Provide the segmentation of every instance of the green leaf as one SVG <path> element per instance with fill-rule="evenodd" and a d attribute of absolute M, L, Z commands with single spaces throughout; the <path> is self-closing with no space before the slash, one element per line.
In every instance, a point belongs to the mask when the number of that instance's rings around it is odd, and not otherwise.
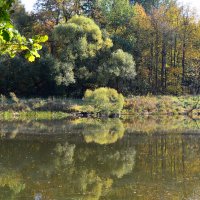
<path fill-rule="evenodd" d="M 0 0 L 0 43 L 1 41 L 0 55 L 7 54 L 8 54 L 12 57 L 13 57 L 19 52 L 26 51 L 25 58 L 31 62 L 35 61 L 35 58 L 39 58 L 40 56 L 38 52 L 38 51 L 42 49 L 42 45 L 40 43 L 46 42 L 48 40 L 48 36 L 39 36 L 35 38 L 31 38 L 29 39 L 21 35 L 17 29 L 13 26 L 10 16 L 10 14 L 14 12 L 15 11 L 10 8 L 12 7 L 12 3 L 16 1 L 14 0 Z"/>
<path fill-rule="evenodd" d="M 35 42 L 39 43 L 43 43 L 47 41 L 48 40 L 48 36 L 46 35 L 42 36 L 38 36 L 35 38 Z"/>
<path fill-rule="evenodd" d="M 23 45 L 23 46 L 20 47 L 21 50 L 28 50 L 28 47 Z"/>
<path fill-rule="evenodd" d="M 11 38 L 9 32 L 5 30 L 3 30 L 2 33 L 3 39 L 7 42 L 9 42 Z"/>
<path fill-rule="evenodd" d="M 35 50 L 31 50 L 30 53 L 32 55 L 35 57 L 40 58 L 40 57 L 39 53 Z"/>
<path fill-rule="evenodd" d="M 26 59 L 30 62 L 34 62 L 35 60 L 35 56 L 29 52 L 27 52 L 25 56 Z"/>
<path fill-rule="evenodd" d="M 48 41 L 48 36 L 46 35 L 40 37 L 40 42 L 44 42 Z"/>
<path fill-rule="evenodd" d="M 37 50 L 41 50 L 42 49 L 42 45 L 36 43 L 34 44 L 33 45 L 34 49 Z"/>

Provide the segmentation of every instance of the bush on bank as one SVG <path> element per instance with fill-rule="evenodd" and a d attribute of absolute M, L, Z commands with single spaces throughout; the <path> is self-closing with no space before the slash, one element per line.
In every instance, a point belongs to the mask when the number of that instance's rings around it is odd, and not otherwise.
<path fill-rule="evenodd" d="M 123 95 L 118 93 L 115 89 L 110 88 L 106 88 L 102 87 L 102 88 L 95 89 L 94 91 L 90 90 L 85 91 L 84 100 L 85 101 L 87 105 L 88 104 L 93 107 L 94 113 L 106 115 L 115 115 L 115 114 L 119 115 L 121 112 L 123 108 L 124 104 L 124 99 Z"/>

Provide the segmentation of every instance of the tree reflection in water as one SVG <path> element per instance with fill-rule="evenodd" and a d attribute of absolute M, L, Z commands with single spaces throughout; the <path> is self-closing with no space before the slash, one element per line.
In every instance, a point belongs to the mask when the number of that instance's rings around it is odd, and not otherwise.
<path fill-rule="evenodd" d="M 119 200 L 123 199 L 130 200 L 190 199 L 195 199 L 199 193 L 200 183 L 200 137 L 195 130 L 190 132 L 179 131 L 175 122 L 171 123 L 172 127 L 167 128 L 168 131 L 162 131 L 163 124 L 170 126 L 170 122 L 157 124 L 152 119 L 148 122 L 135 120 L 128 124 L 123 125 L 119 119 L 107 120 L 79 119 L 74 121 L 52 122 L 31 122 L 32 128 L 29 121 L 29 131 L 40 133 L 40 137 L 19 137 L 20 133 L 8 140 L 4 139 L 0 140 L 0 199 L 12 200 L 27 199 L 34 199 L 35 194 L 41 194 L 43 199 L 53 199 L 60 200 L 64 199 L 91 200 Z M 2 131 L 15 130 L 12 124 L 12 129 L 5 123 L 0 125 Z M 18 130 L 25 130 L 25 126 L 21 125 Z M 142 127 L 147 131 L 141 132 Z M 183 124 L 189 124 L 185 120 Z M 48 137 L 44 136 L 48 132 Z M 145 126 L 146 122 L 149 126 Z M 71 135 L 68 137 L 69 131 Z M 58 133 L 58 137 L 54 136 Z"/>
<path fill-rule="evenodd" d="M 84 138 L 87 143 L 91 143 L 92 142 L 103 145 L 104 144 L 110 144 L 114 143 L 123 138 L 125 131 L 125 129 L 121 120 L 119 119 L 103 119 L 105 120 L 97 119 L 79 119 L 74 121 L 78 128 L 81 128 Z"/>

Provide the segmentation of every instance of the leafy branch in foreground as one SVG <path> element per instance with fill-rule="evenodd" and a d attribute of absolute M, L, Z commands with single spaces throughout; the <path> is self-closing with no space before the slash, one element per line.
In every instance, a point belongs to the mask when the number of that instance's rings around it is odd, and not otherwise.
<path fill-rule="evenodd" d="M 43 43 L 47 41 L 48 40 L 48 36 L 47 35 L 43 36 L 36 36 L 30 39 L 28 39 L 21 35 L 18 30 L 16 30 L 11 21 L 10 17 L 10 13 L 14 12 L 11 10 L 12 4 L 15 0 L 0 0 L 0 55 L 7 54 L 8 54 L 12 57 L 13 57 L 19 52 L 26 51 L 25 57 L 31 62 L 35 61 L 35 58 L 39 58 L 40 56 L 38 52 L 38 51 L 42 49 L 42 47 L 41 43 Z"/>

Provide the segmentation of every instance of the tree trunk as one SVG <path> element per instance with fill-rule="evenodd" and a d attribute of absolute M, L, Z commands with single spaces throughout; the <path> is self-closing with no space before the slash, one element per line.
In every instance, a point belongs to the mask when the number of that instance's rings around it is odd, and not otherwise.
<path fill-rule="evenodd" d="M 151 85 L 152 90 L 151 88 L 152 93 L 154 89 L 153 80 L 153 72 L 154 58 L 154 52 L 153 54 L 154 50 L 154 46 L 152 41 L 151 48 L 151 63 L 149 69 L 149 85 Z"/>
<path fill-rule="evenodd" d="M 177 35 L 175 35 L 174 44 L 174 56 L 173 67 L 176 67 L 176 59 L 177 45 Z"/>
<path fill-rule="evenodd" d="M 166 34 L 163 34 L 163 38 L 162 51 L 162 61 L 161 76 L 161 85 L 162 91 L 164 94 L 165 90 L 166 82 L 165 84 L 166 78 L 166 58 L 167 54 L 166 49 Z"/>
<path fill-rule="evenodd" d="M 158 42 L 159 38 L 158 33 L 156 33 L 156 46 L 155 44 L 156 48 L 155 63 L 155 88 L 157 94 L 158 88 L 158 71 L 159 57 L 159 55 Z"/>
<path fill-rule="evenodd" d="M 184 38 L 182 50 L 182 83 L 184 86 L 185 78 L 185 61 L 186 49 L 185 36 L 184 37 Z"/>

